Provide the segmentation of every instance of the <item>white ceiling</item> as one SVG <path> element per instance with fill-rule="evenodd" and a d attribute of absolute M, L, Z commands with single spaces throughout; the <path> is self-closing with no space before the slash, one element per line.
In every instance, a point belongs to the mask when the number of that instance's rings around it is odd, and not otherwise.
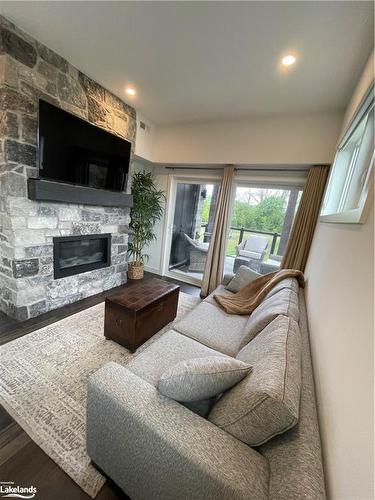
<path fill-rule="evenodd" d="M 49 1 L 11 2 L 5 1 L 0 4 L 1 13 L 39 40 L 60 54 L 81 70 L 134 106 L 148 118 L 157 123 L 170 123 L 244 118 L 259 115 L 329 111 L 344 109 L 373 45 L 373 2 L 314 1 L 286 2 L 113 2 L 107 1 L 59 2 Z M 279 63 L 281 56 L 291 52 L 297 56 L 297 64 L 287 70 L 282 70 Z M 127 84 L 135 85 L 138 92 L 135 98 L 128 98 L 124 91 Z"/>

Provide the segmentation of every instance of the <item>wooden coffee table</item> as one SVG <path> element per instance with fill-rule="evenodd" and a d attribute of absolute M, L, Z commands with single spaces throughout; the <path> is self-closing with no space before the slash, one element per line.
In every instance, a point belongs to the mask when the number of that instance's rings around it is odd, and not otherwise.
<path fill-rule="evenodd" d="M 105 315 L 104 334 L 106 338 L 117 342 L 133 352 L 142 344 L 167 324 L 175 318 L 177 311 L 179 290 L 179 286 L 157 278 L 153 278 L 148 280 L 138 283 L 127 288 L 123 291 L 105 300 Z"/>

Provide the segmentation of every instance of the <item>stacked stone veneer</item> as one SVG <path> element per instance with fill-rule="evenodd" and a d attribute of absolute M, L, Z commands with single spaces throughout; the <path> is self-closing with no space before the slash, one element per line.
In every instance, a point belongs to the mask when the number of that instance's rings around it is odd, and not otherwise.
<path fill-rule="evenodd" d="M 136 124 L 135 111 L 111 93 L 83 74 L 61 57 L 20 30 L 4 18 L 0 17 L 0 257 L 0 309 L 7 314 L 21 320 L 29 318 L 119 285 L 126 281 L 126 257 L 129 216 L 129 208 L 90 206 L 32 201 L 27 198 L 27 177 L 38 177 L 37 162 L 37 114 L 39 97 L 132 142 L 134 152 Z M 57 280 L 53 279 L 53 237 L 96 233 L 112 233 L 112 263 L 109 267 Z"/>

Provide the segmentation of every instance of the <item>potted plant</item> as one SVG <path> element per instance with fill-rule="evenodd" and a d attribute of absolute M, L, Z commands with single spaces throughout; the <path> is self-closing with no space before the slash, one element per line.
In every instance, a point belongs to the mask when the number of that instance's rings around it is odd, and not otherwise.
<path fill-rule="evenodd" d="M 153 230 L 155 223 L 161 219 L 164 209 L 165 195 L 162 190 L 158 190 L 155 184 L 153 174 L 144 171 L 135 173 L 132 180 L 131 193 L 133 197 L 133 206 L 130 212 L 130 218 L 131 240 L 128 247 L 129 254 L 132 256 L 132 260 L 128 264 L 128 275 L 129 279 L 142 279 L 144 275 L 144 261 L 149 259 L 149 255 L 144 252 L 144 247 L 157 237 Z"/>

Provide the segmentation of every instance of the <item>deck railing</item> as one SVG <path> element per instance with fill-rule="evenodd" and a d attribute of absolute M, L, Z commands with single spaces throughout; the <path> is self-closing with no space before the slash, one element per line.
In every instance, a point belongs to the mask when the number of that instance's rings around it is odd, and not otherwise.
<path fill-rule="evenodd" d="M 239 231 L 239 236 L 237 244 L 238 245 L 243 241 L 245 233 L 259 234 L 263 235 L 272 236 L 272 241 L 271 245 L 270 254 L 274 254 L 276 247 L 277 242 L 277 238 L 281 236 L 281 234 L 276 232 L 270 232 L 258 230 L 248 229 L 250 228 L 231 226 L 229 230 Z M 208 241 L 211 234 L 207 233 L 207 228 L 208 224 L 201 224 L 201 228 L 205 228 L 204 237 L 204 241 Z"/>

